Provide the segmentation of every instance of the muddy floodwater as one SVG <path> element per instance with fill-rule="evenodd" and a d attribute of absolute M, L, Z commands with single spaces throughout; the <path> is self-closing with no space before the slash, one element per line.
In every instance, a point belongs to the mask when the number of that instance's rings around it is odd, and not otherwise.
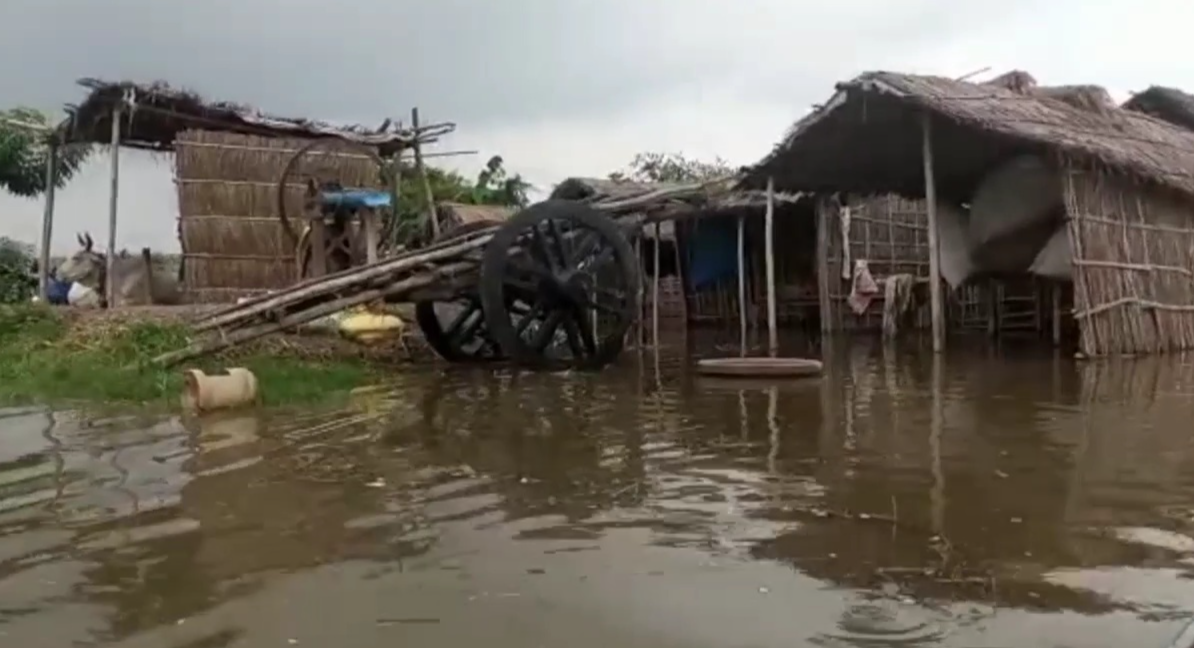
<path fill-rule="evenodd" d="M 1048 351 L 952 347 L 944 360 L 912 347 L 893 352 L 865 343 L 828 351 L 825 377 L 795 383 L 727 384 L 699 379 L 673 356 L 639 362 L 631 351 L 618 366 L 597 375 L 535 375 L 429 367 L 408 372 L 333 409 L 293 409 L 202 420 L 94 411 L 3 410 L 0 420 L 0 645 L 23 648 L 89 646 L 200 648 L 291 646 L 472 648 L 595 647 L 945 646 L 962 648 L 1166 646 L 1194 610 L 1194 360 L 1185 357 L 1087 365 Z"/>

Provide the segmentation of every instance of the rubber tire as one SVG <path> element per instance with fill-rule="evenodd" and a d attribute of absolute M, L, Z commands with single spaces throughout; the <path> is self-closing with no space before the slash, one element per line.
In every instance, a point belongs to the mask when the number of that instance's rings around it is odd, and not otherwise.
<path fill-rule="evenodd" d="M 548 200 L 533 205 L 511 217 L 485 246 L 480 271 L 479 290 L 487 328 L 503 354 L 518 364 L 531 369 L 548 370 L 572 369 L 595 370 L 609 365 L 621 354 L 629 328 L 639 311 L 639 262 L 630 243 L 617 223 L 605 213 L 578 202 L 562 200 Z M 505 304 L 503 278 L 509 250 L 523 232 L 547 219 L 572 220 L 597 233 L 614 248 L 615 258 L 631 294 L 625 310 L 626 328 L 617 335 L 598 342 L 598 349 L 594 356 L 579 364 L 569 361 L 556 361 L 528 349 L 519 336 Z"/>

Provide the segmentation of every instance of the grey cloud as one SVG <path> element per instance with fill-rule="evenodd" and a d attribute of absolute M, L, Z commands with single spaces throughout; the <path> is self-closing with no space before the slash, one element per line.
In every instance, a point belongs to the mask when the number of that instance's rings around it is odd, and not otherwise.
<path fill-rule="evenodd" d="M 23 62 L 0 71 L 0 95 L 41 106 L 53 106 L 82 96 L 72 80 L 84 76 L 160 79 L 188 85 L 215 98 L 244 101 L 278 113 L 370 122 L 405 114 L 413 104 L 437 120 L 453 120 L 477 129 L 556 118 L 584 118 L 633 110 L 652 98 L 689 86 L 731 81 L 752 89 L 762 99 L 784 101 L 827 93 L 826 85 L 858 61 L 896 60 L 917 48 L 939 45 L 944 38 L 963 38 L 984 27 L 968 4 L 923 0 L 893 3 L 876 0 L 850 0 L 822 5 L 781 0 L 698 3 L 688 0 L 503 0 L 342 0 L 334 4 L 309 0 L 205 0 L 201 2 L 141 0 L 6 0 L 0 14 L 0 60 Z"/>

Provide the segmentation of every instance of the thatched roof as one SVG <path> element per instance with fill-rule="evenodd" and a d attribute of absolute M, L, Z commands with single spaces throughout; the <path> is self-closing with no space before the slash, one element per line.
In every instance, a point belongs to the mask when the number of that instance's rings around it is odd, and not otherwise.
<path fill-rule="evenodd" d="M 444 224 L 456 227 L 478 223 L 489 223 L 494 224 L 504 222 L 517 210 L 512 207 L 488 205 L 477 205 L 453 202 L 437 202 L 436 207 L 437 215 Z"/>
<path fill-rule="evenodd" d="M 1189 130 L 1194 130 L 1194 96 L 1175 88 L 1159 86 L 1154 86 L 1132 96 L 1122 107 L 1128 110 L 1144 113 Z"/>
<path fill-rule="evenodd" d="M 872 71 L 837 86 L 837 93 L 824 105 L 797 123 L 771 154 L 747 172 L 741 187 L 756 189 L 764 185 L 769 175 L 785 190 L 873 194 L 896 193 L 915 198 L 923 196 L 922 120 L 925 113 L 931 116 L 935 168 L 940 194 L 955 200 L 966 201 L 984 174 L 1008 156 L 1026 153 L 1065 155 L 1090 163 L 1096 163 L 1194 196 L 1194 133 L 1136 112 L 1098 106 L 1103 100 L 1087 89 L 1081 101 L 1037 88 L 1017 91 L 997 84 L 976 84 L 944 78 Z"/>
<path fill-rule="evenodd" d="M 765 191 L 736 191 L 737 178 L 729 177 L 717 180 L 686 183 L 643 183 L 595 178 L 574 177 L 565 180 L 554 188 L 549 198 L 589 202 L 596 207 L 621 211 L 618 205 L 629 204 L 634 211 L 659 213 L 674 218 L 696 215 L 706 215 L 740 209 L 763 208 L 766 204 Z M 800 196 L 780 192 L 775 198 L 778 203 L 795 202 Z"/>
<path fill-rule="evenodd" d="M 66 107 L 70 116 L 59 129 L 66 143 L 109 143 L 111 139 L 111 116 L 115 107 L 127 99 L 133 106 L 122 121 L 122 144 L 129 147 L 153 150 L 172 150 L 177 134 L 190 128 L 250 135 L 301 139 L 334 138 L 377 147 L 382 155 L 388 155 L 410 144 L 415 136 L 411 130 L 395 128 L 389 121 L 380 128 L 360 126 L 337 126 L 309 119 L 277 117 L 245 105 L 226 101 L 209 101 L 192 91 L 175 88 L 164 82 L 140 83 L 129 81 L 112 82 L 88 78 L 77 81 L 90 92 L 80 104 Z M 420 141 L 427 142 L 455 129 L 453 124 L 442 124 L 430 129 L 421 129 Z"/>

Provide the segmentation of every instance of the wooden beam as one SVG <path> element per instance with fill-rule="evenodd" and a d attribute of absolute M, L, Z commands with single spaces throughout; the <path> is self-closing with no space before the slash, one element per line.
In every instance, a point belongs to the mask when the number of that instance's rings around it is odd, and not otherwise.
<path fill-rule="evenodd" d="M 940 269 L 940 255 L 937 224 L 937 201 L 931 140 L 931 116 L 926 112 L 923 118 L 923 157 L 928 234 L 930 273 L 930 298 L 932 341 L 934 353 L 943 352 L 944 344 L 944 319 Z"/>
<path fill-rule="evenodd" d="M 121 121 L 123 113 L 123 103 L 115 105 L 111 115 L 110 158 L 110 183 L 109 224 L 105 280 L 105 296 L 108 308 L 115 307 L 116 289 L 113 270 L 116 257 L 116 240 L 118 213 L 119 173 L 119 164 L 121 137 Z"/>
<path fill-rule="evenodd" d="M 737 225 L 737 256 L 739 313 L 740 335 L 740 356 L 744 358 L 747 354 L 747 316 L 746 265 L 745 242 L 745 215 L 739 215 Z"/>
<path fill-rule="evenodd" d="M 773 178 L 768 177 L 766 197 L 767 195 L 765 218 L 765 251 L 769 346 L 769 352 L 772 357 L 778 354 L 778 348 L 775 266 L 774 251 L 774 211 L 775 195 Z"/>
<path fill-rule="evenodd" d="M 52 239 L 59 148 L 56 140 L 50 142 L 47 154 L 47 161 L 45 173 L 46 188 L 41 237 L 38 273 L 38 296 L 44 304 L 48 298 L 48 281 L 50 270 L 50 251 Z"/>
<path fill-rule="evenodd" d="M 819 199 L 815 205 L 816 212 L 817 242 L 816 255 L 820 326 L 823 336 L 832 330 L 829 266 L 829 210 L 825 199 Z"/>
<path fill-rule="evenodd" d="M 411 111 L 412 127 L 416 135 L 413 141 L 413 150 L 417 173 L 420 177 L 427 203 L 427 216 L 430 221 L 430 229 L 434 239 L 438 239 L 440 234 L 440 225 L 435 204 L 433 192 L 427 175 L 420 140 L 418 134 L 420 129 L 418 108 L 414 107 Z"/>

